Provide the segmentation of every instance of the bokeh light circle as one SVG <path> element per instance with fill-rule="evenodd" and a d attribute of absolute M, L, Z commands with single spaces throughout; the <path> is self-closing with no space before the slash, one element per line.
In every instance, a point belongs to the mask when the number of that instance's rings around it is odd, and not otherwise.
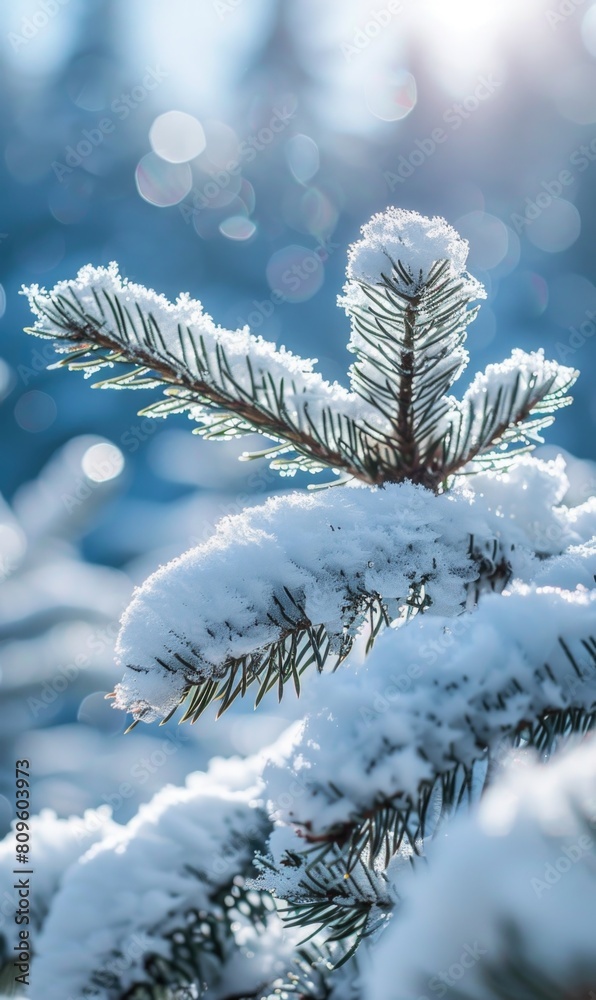
<path fill-rule="evenodd" d="M 285 144 L 285 155 L 290 170 L 294 178 L 300 183 L 307 183 L 318 172 L 320 163 L 319 150 L 317 143 L 310 136 L 300 133 L 291 137 Z"/>
<path fill-rule="evenodd" d="M 175 205 L 182 201 L 189 193 L 192 187 L 192 172 L 188 163 L 169 163 L 155 153 L 151 152 L 142 157 L 136 169 L 135 176 L 137 188 L 141 196 L 150 203 L 158 207 L 167 207 Z"/>
<path fill-rule="evenodd" d="M 506 258 L 509 248 L 509 232 L 507 227 L 498 217 L 482 211 L 473 211 L 463 216 L 457 220 L 455 227 L 462 237 L 468 240 L 470 247 L 468 266 L 470 269 L 491 270 L 496 267 Z"/>
<path fill-rule="evenodd" d="M 38 390 L 32 390 L 23 394 L 16 403 L 14 411 L 15 420 L 21 429 L 31 433 L 37 433 L 47 430 L 55 421 L 57 414 L 57 408 L 53 397 L 46 393 Z"/>
<path fill-rule="evenodd" d="M 188 162 L 200 154 L 206 148 L 206 140 L 205 133 L 201 124 L 194 116 L 182 111 L 172 110 L 158 116 L 153 123 L 149 132 L 149 138 L 153 151 L 164 160 L 176 164 Z"/>
<path fill-rule="evenodd" d="M 87 724 L 105 733 L 114 735 L 121 734 L 127 721 L 122 712 L 114 711 L 112 703 L 105 698 L 106 692 L 96 691 L 84 698 L 79 707 L 77 715 L 77 720 L 82 723 Z"/>
<path fill-rule="evenodd" d="M 64 225 L 76 224 L 82 221 L 88 212 L 89 208 L 89 200 L 81 190 L 77 190 L 77 185 L 73 182 L 68 187 L 58 186 L 51 191 L 48 198 L 48 206 L 51 214 L 57 221 Z"/>
<path fill-rule="evenodd" d="M 192 196 L 193 207 L 198 211 L 225 208 L 237 197 L 242 187 L 242 180 L 239 174 L 232 174 L 227 171 L 222 171 L 214 175 L 200 174 L 195 183 Z"/>
<path fill-rule="evenodd" d="M 549 304 L 550 296 L 550 291 L 548 283 L 543 276 L 534 272 L 523 272 L 520 276 L 520 283 L 522 291 L 524 294 L 524 303 L 525 309 L 529 318 L 533 318 L 541 316 L 545 311 Z"/>
<path fill-rule="evenodd" d="M 305 302 L 314 296 L 321 287 L 324 280 L 324 268 L 321 258 L 314 250 L 298 245 L 289 245 L 273 254 L 268 263 L 266 271 L 268 283 L 273 292 L 278 293 L 286 301 L 293 303 Z"/>
<path fill-rule="evenodd" d="M 540 215 L 531 221 L 524 231 L 529 241 L 540 250 L 551 253 L 563 252 L 573 245 L 581 233 L 581 219 L 579 211 L 572 203 L 562 198 L 555 198 L 548 207 L 541 211 Z"/>
<path fill-rule="evenodd" d="M 219 224 L 219 231 L 226 237 L 235 241 L 242 241 L 250 239 L 256 231 L 256 226 L 254 222 L 245 216 L 241 215 L 236 215 L 228 218 Z"/>
<path fill-rule="evenodd" d="M 245 206 L 246 214 L 249 215 L 254 212 L 256 205 L 256 195 L 253 185 L 247 180 L 243 178 L 239 187 L 238 196 L 243 205 Z"/>
<path fill-rule="evenodd" d="M 585 13 L 582 21 L 581 32 L 583 42 L 586 49 L 592 56 L 596 57 L 596 4 L 593 4 Z"/>
<path fill-rule="evenodd" d="M 217 120 L 208 120 L 203 123 L 206 140 L 206 148 L 200 155 L 198 162 L 201 170 L 208 174 L 213 175 L 224 169 L 229 169 L 230 164 L 241 165 L 241 144 L 239 138 L 231 127 L 225 123 Z"/>
<path fill-rule="evenodd" d="M 41 236 L 32 239 L 21 245 L 17 252 L 18 261 L 27 270 L 34 274 L 42 274 L 55 268 L 62 260 L 66 251 L 66 244 L 63 232 L 56 228 L 46 232 Z"/>
<path fill-rule="evenodd" d="M 384 121 L 390 122 L 402 120 L 411 113 L 417 102 L 417 89 L 415 77 L 405 69 L 395 72 L 373 74 L 365 87 L 365 95 L 366 103 L 371 113 L 376 117 Z"/>
<path fill-rule="evenodd" d="M 106 441 L 92 445 L 84 452 L 81 462 L 81 466 L 85 475 L 89 480 L 99 483 L 108 481 L 117 477 L 123 470 L 125 463 L 124 455 L 116 445 Z"/>
<path fill-rule="evenodd" d="M 303 222 L 310 234 L 323 238 L 333 232 L 338 220 L 339 213 L 336 207 L 325 194 L 316 188 L 308 188 L 304 193 L 301 199 L 300 206 Z"/>

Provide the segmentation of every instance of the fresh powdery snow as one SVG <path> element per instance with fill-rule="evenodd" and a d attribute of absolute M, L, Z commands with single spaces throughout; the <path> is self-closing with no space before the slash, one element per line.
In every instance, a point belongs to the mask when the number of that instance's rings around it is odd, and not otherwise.
<path fill-rule="evenodd" d="M 314 837 L 366 813 L 380 800 L 417 801 L 420 784 L 453 767 L 455 761 L 469 765 L 482 756 L 483 745 L 493 750 L 525 720 L 536 720 L 545 710 L 584 706 L 590 711 L 596 700 L 596 647 L 586 648 L 583 643 L 596 635 L 596 591 L 568 591 L 517 584 L 508 595 L 484 595 L 477 610 L 454 619 L 424 615 L 401 628 L 386 630 L 360 668 L 342 667 L 339 674 L 320 677 L 309 693 L 316 707 L 307 718 L 285 766 L 271 765 L 264 774 L 271 802 L 284 803 L 282 792 L 294 781 L 305 791 L 286 807 L 279 804 L 273 813 L 278 820 L 301 827 Z"/>
<path fill-rule="evenodd" d="M 245 760 L 213 761 L 207 773 L 190 775 L 184 788 L 164 787 L 125 827 L 118 827 L 68 869 L 41 932 L 35 939 L 35 955 L 31 972 L 31 1000 L 60 1000 L 82 996 L 104 1000 L 116 1000 L 134 983 L 147 980 L 142 964 L 149 955 L 171 956 L 169 935 L 186 927 L 189 911 L 221 915 L 221 905 L 214 899 L 223 888 L 234 884 L 235 877 L 249 870 L 255 848 L 262 842 L 268 828 L 267 819 L 257 804 L 261 788 L 258 775 L 263 763 L 258 756 Z M 291 943 L 283 943 L 278 919 L 273 913 L 266 933 L 259 933 L 248 919 L 237 929 L 238 937 L 221 971 L 220 961 L 204 955 L 204 968 L 211 978 L 209 996 L 224 997 L 275 978 L 287 966 Z"/>
<path fill-rule="evenodd" d="M 519 540 L 543 556 L 559 554 L 569 546 L 589 540 L 596 532 L 596 496 L 579 507 L 569 509 L 563 502 L 569 488 L 564 459 L 560 455 L 547 462 L 534 456 L 524 455 L 517 459 L 508 470 L 497 474 L 493 472 L 479 472 L 469 479 L 469 487 L 477 498 L 484 500 L 496 515 L 508 523 L 510 532 L 515 525 L 519 530 Z"/>
<path fill-rule="evenodd" d="M 596 739 L 592 737 L 548 764 L 526 761 L 520 754 L 488 793 L 472 816 L 457 818 L 430 849 L 428 866 L 418 865 L 409 876 L 401 872 L 399 891 L 403 901 L 374 954 L 372 975 L 367 978 L 366 1000 L 408 1000 L 455 995 L 462 1000 L 495 1000 L 491 980 L 509 984 L 502 996 L 588 997 L 596 979 L 596 860 L 594 850 L 594 826 L 596 818 Z M 527 993 L 526 983 L 531 982 L 537 992 Z M 515 978 L 515 967 L 520 968 L 520 979 Z"/>
<path fill-rule="evenodd" d="M 470 440 L 478 445 L 488 439 L 494 439 L 494 428 L 502 428 L 499 436 L 506 440 L 517 435 L 518 429 L 513 426 L 509 431 L 508 426 L 521 419 L 530 423 L 529 438 L 542 439 L 531 432 L 531 422 L 536 418 L 540 418 L 540 430 L 554 421 L 552 412 L 545 416 L 541 413 L 540 402 L 545 398 L 545 391 L 562 398 L 578 375 L 574 369 L 563 367 L 557 362 L 546 359 L 543 349 L 530 353 L 515 349 L 509 358 L 502 362 L 488 365 L 484 372 L 477 373 L 458 407 L 465 417 Z"/>
<path fill-rule="evenodd" d="M 401 262 L 412 277 L 414 291 L 427 280 L 434 263 L 449 259 L 451 276 L 461 279 L 466 295 L 470 298 L 485 298 L 486 294 L 482 285 L 465 271 L 469 248 L 468 243 L 441 217 L 427 218 L 416 212 L 391 207 L 375 216 L 361 228 L 362 238 L 349 247 L 347 274 L 349 281 L 362 282 L 373 285 L 382 284 L 384 275 L 391 276 L 393 263 Z M 404 286 L 405 291 L 412 291 L 411 286 Z"/>

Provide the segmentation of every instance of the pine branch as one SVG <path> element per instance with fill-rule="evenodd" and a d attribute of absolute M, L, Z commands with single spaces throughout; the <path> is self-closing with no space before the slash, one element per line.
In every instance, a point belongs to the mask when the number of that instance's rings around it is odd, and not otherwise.
<path fill-rule="evenodd" d="M 299 1000 L 356 1000 L 363 1000 L 359 985 L 357 960 L 353 957 L 342 963 L 347 948 L 341 941 L 325 945 L 316 936 L 296 949 L 296 954 L 291 968 L 283 982 L 276 987 L 280 995 L 298 996 Z"/>
<path fill-rule="evenodd" d="M 281 702 L 286 685 L 292 685 L 296 694 L 300 695 L 302 674 L 313 666 L 321 673 L 330 658 L 331 644 L 330 638 L 323 625 L 313 626 L 310 621 L 303 619 L 292 627 L 282 631 L 280 639 L 270 645 L 240 659 L 230 659 L 224 662 L 220 668 L 223 675 L 221 679 L 207 679 L 191 685 L 182 695 L 183 713 L 179 722 L 196 722 L 211 703 L 219 702 L 217 717 L 221 716 L 230 706 L 238 696 L 244 697 L 253 684 L 258 686 L 255 702 L 255 709 L 267 693 L 275 689 Z M 331 658 L 334 667 L 338 666 L 349 653 L 352 643 L 351 635 L 346 634 L 338 650 Z M 162 720 L 162 724 L 168 721 L 177 709 L 178 705 Z M 137 722 L 144 717 L 137 716 Z"/>
<path fill-rule="evenodd" d="M 407 483 L 377 492 L 351 487 L 314 494 L 282 496 L 221 523 L 212 540 L 160 569 L 138 589 L 124 617 L 116 651 L 126 675 L 116 689 L 116 706 L 133 713 L 136 720 L 168 719 L 185 700 L 183 720 L 196 721 L 209 704 L 218 700 L 220 716 L 237 698 L 256 688 L 256 704 L 271 690 L 281 698 L 288 687 L 300 695 L 303 674 L 339 666 L 358 635 L 367 633 L 369 647 L 389 622 L 424 612 L 432 614 L 458 614 L 486 588 L 502 589 L 510 574 L 506 539 L 499 521 L 480 510 L 471 518 L 468 496 L 438 496 Z M 455 513 L 461 505 L 467 525 L 461 525 Z M 475 523 L 478 529 L 471 538 L 467 526 Z"/>
<path fill-rule="evenodd" d="M 307 823 L 300 827 L 300 840 L 308 845 L 282 859 L 259 858 L 259 866 L 271 875 L 261 875 L 254 885 L 272 892 L 287 904 L 279 911 L 289 927 L 318 928 L 325 943 L 344 942 L 343 962 L 351 957 L 364 939 L 377 933 L 395 908 L 396 898 L 381 875 L 400 856 L 413 864 L 419 859 L 425 859 L 427 843 L 459 812 L 475 803 L 489 786 L 493 764 L 488 747 L 479 747 L 476 760 L 470 765 L 456 764 L 437 775 L 434 780 L 421 783 L 417 798 L 397 793 L 392 799 L 380 799 L 367 811 L 321 835 L 310 833 Z M 513 733 L 502 737 L 499 748 L 501 754 L 507 749 L 537 749 L 545 760 L 553 754 L 558 744 L 592 732 L 596 726 L 596 699 L 593 710 L 574 709 L 545 712 L 533 725 L 521 723 Z M 283 865 L 293 867 L 299 876 L 288 879 L 283 873 Z M 370 885 L 370 894 L 354 888 L 354 875 L 360 884 Z"/>
<path fill-rule="evenodd" d="M 567 393 L 577 377 L 577 372 L 546 361 L 542 351 L 529 355 L 521 351 L 514 351 L 510 359 L 502 364 L 489 366 L 484 374 L 476 377 L 458 408 L 450 413 L 451 426 L 448 436 L 444 467 L 445 476 L 452 475 L 473 463 L 475 469 L 497 469 L 505 463 L 510 463 L 513 455 L 519 454 L 543 440 L 539 432 L 554 421 L 553 411 L 569 404 L 571 400 Z M 523 444 L 523 448 L 512 453 L 509 445 Z"/>
<path fill-rule="evenodd" d="M 117 977 L 106 977 L 99 974 L 92 982 L 111 1000 L 157 1000 L 188 996 L 188 1000 L 201 996 L 206 992 L 204 985 L 218 979 L 216 969 L 223 967 L 233 957 L 236 944 L 231 925 L 250 922 L 253 926 L 255 933 L 262 934 L 267 931 L 267 923 L 274 911 L 274 905 L 268 896 L 234 886 L 229 887 L 214 900 L 217 915 L 191 910 L 184 914 L 184 923 L 164 936 L 167 955 L 162 951 L 147 954 L 140 965 L 139 974 L 143 981 L 137 981 L 123 992 Z M 241 1000 L 260 1000 L 269 985 L 264 982 L 239 994 L 230 993 L 226 1000 L 233 1000 L 234 995 Z"/>
<path fill-rule="evenodd" d="M 402 476 L 435 487 L 445 417 L 454 403 L 445 395 L 467 363 L 468 354 L 463 348 L 467 326 L 476 315 L 477 309 L 468 310 L 469 298 L 465 293 L 464 282 L 451 276 L 449 261 L 443 260 L 434 264 L 424 284 L 419 289 L 399 261 L 393 262 L 392 273 L 382 273 L 382 285 L 373 287 L 359 282 L 357 295 L 349 286 L 343 302 L 352 321 L 352 332 L 349 348 L 359 356 L 351 371 L 352 387 L 371 406 L 377 408 L 390 423 L 391 431 L 385 435 L 394 453 L 394 461 Z"/>
<path fill-rule="evenodd" d="M 27 292 L 38 322 L 28 332 L 51 339 L 63 357 L 58 364 L 93 375 L 103 367 L 123 366 L 125 371 L 95 384 L 104 388 L 161 389 L 165 397 L 141 411 L 159 418 L 186 411 L 206 438 L 224 440 L 257 431 L 274 442 L 268 453 L 273 468 L 288 476 L 300 470 L 315 474 L 330 469 L 344 481 L 354 478 L 370 485 L 410 481 L 439 492 L 458 471 L 502 465 L 520 452 L 505 447 L 519 442 L 529 448 L 551 421 L 550 413 L 569 402 L 565 394 L 578 373 L 544 361 L 543 355 L 515 353 L 511 360 L 478 376 L 460 404 L 448 392 L 467 364 L 466 329 L 478 311 L 468 305 L 483 294 L 482 287 L 448 258 L 437 258 L 416 276 L 405 259 L 384 253 L 384 267 L 370 280 L 351 276 L 342 301 L 353 323 L 349 347 L 358 357 L 350 372 L 352 392 L 328 383 L 312 370 L 312 365 L 242 330 L 234 332 L 218 329 L 199 304 L 183 296 L 173 305 L 153 292 L 120 279 L 115 264 L 108 269 L 84 267 L 74 282 L 62 282 L 48 293 L 34 286 Z"/>
<path fill-rule="evenodd" d="M 279 911 L 287 928 L 301 928 L 307 933 L 306 941 L 320 938 L 329 955 L 338 943 L 342 947 L 332 966 L 335 970 L 341 968 L 349 962 L 364 938 L 374 935 L 386 921 L 395 905 L 385 875 L 362 858 L 348 868 L 344 854 L 334 845 L 328 845 L 324 852 L 284 853 L 279 859 L 257 854 L 256 865 L 262 872 L 254 884 L 259 891 L 270 891 L 286 904 Z"/>
<path fill-rule="evenodd" d="M 177 323 L 176 337 L 166 336 L 145 303 L 139 304 L 143 290 L 121 284 L 113 271 L 109 283 L 106 272 L 98 269 L 98 277 L 116 288 L 92 288 L 97 311 L 91 312 L 73 286 L 46 296 L 32 289 L 31 304 L 42 320 L 28 332 L 58 341 L 58 349 L 70 352 L 57 365 L 88 372 L 116 364 L 134 365 L 133 370 L 95 384 L 103 388 L 162 388 L 176 400 L 159 403 L 143 411 L 152 416 L 194 408 L 196 417 L 205 419 L 206 437 L 218 436 L 225 422 L 225 436 L 258 432 L 277 440 L 282 448 L 291 443 L 304 461 L 342 470 L 345 474 L 370 482 L 377 481 L 374 471 L 375 464 L 366 435 L 351 417 L 339 412 L 334 424 L 330 404 L 335 400 L 330 386 L 319 378 L 301 387 L 296 378 L 284 396 L 284 382 L 275 383 L 263 368 L 255 370 L 249 352 L 242 361 L 246 371 L 239 377 L 221 340 L 209 327 L 202 333 L 189 324 Z M 215 407 L 215 434 L 209 410 Z M 355 451 L 346 444 L 351 439 L 359 444 Z M 294 411 L 288 404 L 288 397 L 293 397 Z M 310 415 L 311 408 L 316 415 L 316 423 Z"/>
<path fill-rule="evenodd" d="M 218 988 L 223 996 L 230 980 L 237 986 L 239 975 L 250 991 L 262 985 L 265 942 L 272 931 L 272 940 L 280 940 L 279 921 L 270 897 L 247 888 L 245 879 L 255 872 L 251 864 L 256 849 L 262 847 L 271 825 L 255 803 L 260 791 L 260 761 L 255 758 L 216 763 L 208 772 L 191 775 L 185 788 L 164 787 L 126 826 L 115 826 L 96 852 L 70 867 L 36 936 L 31 981 L 42 989 L 45 1000 L 63 1000 L 64 995 L 97 997 L 106 1000 L 157 1000 L 190 990 L 190 996 Z M 92 899 L 94 905 L 80 910 L 80 899 Z M 279 958 L 284 965 L 289 957 L 281 943 Z M 73 947 L 80 959 L 72 962 Z"/>

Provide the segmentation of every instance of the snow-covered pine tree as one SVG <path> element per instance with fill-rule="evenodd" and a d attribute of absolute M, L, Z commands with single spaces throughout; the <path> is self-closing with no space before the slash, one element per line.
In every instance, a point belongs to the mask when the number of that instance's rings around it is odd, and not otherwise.
<path fill-rule="evenodd" d="M 333 472 L 342 488 L 284 494 L 222 522 L 211 540 L 161 568 L 137 590 L 122 622 L 117 654 L 125 676 L 114 692 L 115 707 L 132 713 L 133 721 L 196 720 L 214 702 L 220 715 L 239 697 L 295 694 L 304 699 L 307 715 L 280 743 L 254 760 L 215 764 L 181 789 L 166 789 L 123 829 L 105 824 L 105 837 L 85 851 L 39 849 L 53 873 L 37 917 L 30 999 L 171 1000 L 205 995 L 223 1000 L 293 995 L 309 1000 L 403 1000 L 446 995 L 473 1000 L 578 1000 L 596 989 L 594 842 L 596 768 L 593 740 L 548 764 L 559 745 L 587 736 L 596 711 L 596 500 L 569 508 L 563 460 L 544 462 L 529 455 L 578 373 L 521 350 L 476 376 L 459 400 L 449 393 L 469 360 L 463 342 L 484 288 L 466 272 L 467 245 L 446 222 L 391 208 L 371 220 L 350 250 L 343 306 L 351 321 L 350 389 L 324 381 L 307 362 L 244 331 L 224 331 L 187 295 L 175 303 L 120 278 L 116 268 L 84 268 L 73 282 L 26 290 L 37 319 L 31 333 L 52 339 L 64 365 L 91 375 L 106 367 L 120 369 L 100 386 L 161 389 L 164 396 L 142 411 L 158 418 L 185 411 L 204 437 L 225 439 L 257 431 L 272 442 L 266 452 L 281 474 Z M 490 786 L 495 784 L 471 819 L 455 818 L 447 851 L 443 824 Z"/>

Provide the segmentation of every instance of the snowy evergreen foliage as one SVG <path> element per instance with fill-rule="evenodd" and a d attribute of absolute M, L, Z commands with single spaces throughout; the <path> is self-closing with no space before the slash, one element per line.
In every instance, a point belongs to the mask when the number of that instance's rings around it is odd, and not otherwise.
<path fill-rule="evenodd" d="M 547 768 L 519 753 L 487 794 L 474 816 L 460 817 L 449 829 L 449 835 L 433 846 L 428 867 L 399 882 L 404 899 L 402 918 L 393 920 L 375 956 L 374 971 L 365 995 L 366 1000 L 407 1000 L 424 995 L 456 997 L 463 1000 L 515 997 L 589 999 L 596 979 L 594 931 L 596 924 L 596 869 L 594 853 L 596 830 L 596 740 L 591 739 L 565 752 Z"/>
<path fill-rule="evenodd" d="M 268 830 L 267 818 L 253 802 L 257 794 L 255 761 L 214 762 L 208 774 L 189 777 L 186 789 L 166 787 L 135 817 L 70 866 L 38 938 L 36 959 L 32 969 L 33 999 L 63 1000 L 64 995 L 117 998 L 134 986 L 136 997 L 151 997 L 150 983 L 181 989 L 197 981 L 208 985 L 213 996 L 224 997 L 271 982 L 288 962 L 290 945 L 282 943 L 278 917 L 257 892 L 241 892 L 235 881 L 250 871 L 254 850 Z M 80 957 L 66 967 L 65 950 Z M 241 790 L 234 788 L 240 778 Z"/>
<path fill-rule="evenodd" d="M 116 656 L 125 673 L 112 698 L 138 722 L 169 719 L 182 705 L 181 721 L 195 721 L 215 701 L 220 715 L 239 697 L 293 690 L 305 705 L 305 719 L 258 759 L 213 763 L 207 774 L 190 776 L 184 789 L 167 788 L 124 827 L 111 826 L 84 852 L 47 853 L 48 887 L 35 938 L 31 996 L 85 1000 L 187 1000 L 204 995 L 224 1000 L 292 995 L 307 1000 L 388 1000 L 446 995 L 477 1000 L 525 1000 L 588 996 L 596 981 L 588 921 L 594 926 L 594 812 L 596 773 L 593 741 L 549 762 L 563 744 L 586 735 L 596 718 L 596 498 L 568 507 L 564 461 L 545 462 L 527 454 L 563 404 L 577 372 L 523 351 L 475 376 L 458 400 L 450 392 L 469 361 L 464 339 L 484 290 L 465 270 L 468 246 L 445 221 L 391 208 L 372 219 L 350 251 L 342 305 L 351 320 L 350 389 L 326 382 L 303 360 L 244 331 L 224 331 L 187 295 L 175 303 L 120 278 L 116 268 L 84 268 L 74 281 L 27 292 L 37 319 L 31 332 L 54 341 L 59 363 L 92 375 L 106 367 L 120 369 L 99 386 L 161 389 L 164 396 L 142 411 L 158 418 L 185 411 L 204 437 L 226 439 L 257 430 L 272 442 L 266 453 L 281 474 L 333 472 L 342 489 L 287 493 L 221 522 L 212 538 L 161 568 L 137 589 L 122 622 Z M 572 854 L 583 836 L 581 860 L 547 912 L 531 887 L 546 865 L 557 865 L 562 837 Z M 461 982 L 442 979 L 440 969 L 472 969 Z"/>

